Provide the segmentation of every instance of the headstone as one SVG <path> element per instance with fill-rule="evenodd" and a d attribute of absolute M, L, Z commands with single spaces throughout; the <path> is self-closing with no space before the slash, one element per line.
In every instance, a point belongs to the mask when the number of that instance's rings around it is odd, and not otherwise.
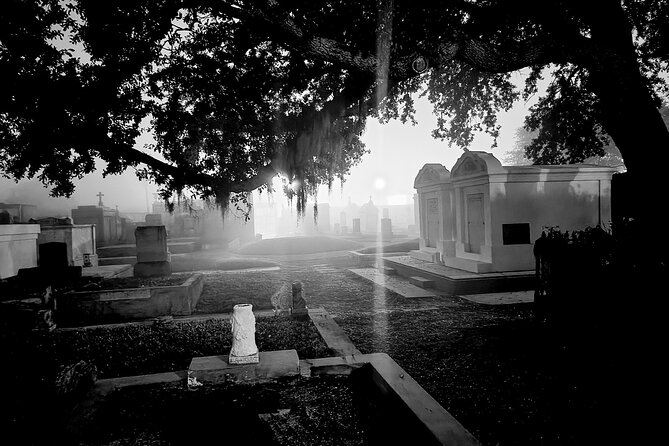
<path fill-rule="evenodd" d="M 391 219 L 389 218 L 382 218 L 381 221 L 381 234 L 382 240 L 386 241 L 392 239 L 392 228 Z"/>
<path fill-rule="evenodd" d="M 0 210 L 0 224 L 11 224 L 12 222 L 12 218 L 10 213 L 6 210 Z"/>
<path fill-rule="evenodd" d="M 352 219 L 352 233 L 355 234 L 360 234 L 361 230 L 360 220 L 359 218 L 356 218 Z"/>
<path fill-rule="evenodd" d="M 233 311 L 231 321 L 232 341 L 232 345 L 228 360 L 229 364 L 253 364 L 259 362 L 258 349 L 255 340 L 255 317 L 253 313 L 251 304 L 238 304 L 233 307 Z"/>
<path fill-rule="evenodd" d="M 302 282 L 292 282 L 292 316 L 308 316 L 308 311 L 304 294 L 304 290 Z"/>
<path fill-rule="evenodd" d="M 138 226 L 135 231 L 137 262 L 134 267 L 134 275 L 137 277 L 146 277 L 167 275 L 171 274 L 171 259 L 167 244 L 167 233 L 164 226 Z"/>

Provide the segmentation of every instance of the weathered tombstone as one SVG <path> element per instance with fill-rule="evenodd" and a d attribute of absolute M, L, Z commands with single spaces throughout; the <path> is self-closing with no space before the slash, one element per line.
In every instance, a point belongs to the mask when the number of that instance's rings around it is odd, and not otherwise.
<path fill-rule="evenodd" d="M 147 277 L 167 275 L 171 274 L 171 259 L 167 244 L 167 233 L 164 226 L 138 226 L 135 231 L 137 262 L 134 267 L 134 275 L 137 277 Z"/>
<path fill-rule="evenodd" d="M 355 234 L 360 234 L 361 231 L 360 218 L 355 218 L 353 219 L 352 220 L 352 233 Z"/>
<path fill-rule="evenodd" d="M 384 241 L 392 239 L 392 228 L 391 219 L 389 218 L 382 218 L 381 221 L 381 236 Z"/>
<path fill-rule="evenodd" d="M 308 311 L 304 294 L 304 290 L 302 282 L 292 282 L 292 315 L 300 317 L 301 316 L 308 316 Z"/>
<path fill-rule="evenodd" d="M 232 341 L 232 345 L 228 361 L 231 364 L 251 364 L 259 362 L 258 348 L 255 342 L 255 317 L 252 310 L 252 304 L 238 304 L 233 307 L 233 311 L 231 321 Z"/>

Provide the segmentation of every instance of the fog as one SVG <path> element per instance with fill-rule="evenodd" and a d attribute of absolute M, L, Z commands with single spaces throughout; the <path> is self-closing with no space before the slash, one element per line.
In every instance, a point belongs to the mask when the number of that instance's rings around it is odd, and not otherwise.
<path fill-rule="evenodd" d="M 327 203 L 333 207 L 344 207 L 350 202 L 359 205 L 366 203 L 371 198 L 376 206 L 387 206 L 412 204 L 414 177 L 425 163 L 440 163 L 450 169 L 462 153 L 460 149 L 449 147 L 446 142 L 432 138 L 431 132 L 437 124 L 430 105 L 425 98 L 416 98 L 416 117 L 418 124 L 414 126 L 394 121 L 384 124 L 370 118 L 362 138 L 370 152 L 364 156 L 360 164 L 352 168 L 343 185 L 336 181 L 330 191 L 324 186 L 319 189 L 318 203 Z M 100 161 L 95 172 L 75 182 L 76 188 L 70 199 L 50 197 L 48 190 L 36 179 L 17 182 L 0 177 L 0 202 L 9 203 L 34 204 L 38 206 L 38 216 L 70 216 L 72 209 L 80 205 L 94 205 L 98 203 L 97 193 L 103 193 L 102 201 L 105 206 L 118 209 L 122 212 L 135 213 L 150 212 L 157 188 L 154 184 L 139 180 L 131 169 L 120 175 L 103 177 L 101 172 L 105 164 Z M 491 149 L 491 139 L 485 135 L 478 135 L 470 149 L 490 151 L 502 161 L 507 151 L 514 147 L 514 131 L 523 124 L 523 119 L 531 104 L 520 101 L 508 112 L 500 114 L 499 121 L 502 126 L 497 148 Z M 261 205 L 271 205 L 279 211 L 289 205 L 284 195 L 279 191 L 271 195 L 254 193 L 254 203 Z M 522 76 L 517 73 L 513 75 L 517 84 L 522 83 Z M 147 142 L 146 134 L 137 144 L 138 149 Z M 330 215 L 331 223 L 337 222 L 337 215 Z"/>

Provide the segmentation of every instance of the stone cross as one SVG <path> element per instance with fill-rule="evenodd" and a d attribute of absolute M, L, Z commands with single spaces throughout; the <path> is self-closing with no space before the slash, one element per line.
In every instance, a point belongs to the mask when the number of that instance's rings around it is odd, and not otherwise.
<path fill-rule="evenodd" d="M 99 199 L 99 201 L 98 206 L 103 207 L 102 197 L 105 195 L 100 192 L 97 195 L 97 196 Z"/>

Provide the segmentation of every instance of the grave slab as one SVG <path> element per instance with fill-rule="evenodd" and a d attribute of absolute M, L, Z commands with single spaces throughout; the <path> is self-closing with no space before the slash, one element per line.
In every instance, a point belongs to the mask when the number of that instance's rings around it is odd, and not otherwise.
<path fill-rule="evenodd" d="M 300 372 L 299 360 L 296 350 L 273 351 L 259 352 L 259 364 L 231 365 L 228 360 L 229 355 L 199 357 L 193 358 L 188 370 L 188 377 L 196 379 L 198 383 L 215 384 L 230 381 L 252 382 L 291 376 L 298 376 Z"/>
<path fill-rule="evenodd" d="M 404 297 L 410 298 L 427 297 L 436 297 L 435 293 L 416 286 L 409 283 L 402 279 L 384 274 L 373 268 L 360 268 L 356 269 L 349 269 L 349 271 L 388 289 Z"/>
<path fill-rule="evenodd" d="M 423 288 L 434 288 L 434 281 L 423 277 L 417 276 L 413 276 L 409 278 L 409 282 L 414 285 Z"/>

